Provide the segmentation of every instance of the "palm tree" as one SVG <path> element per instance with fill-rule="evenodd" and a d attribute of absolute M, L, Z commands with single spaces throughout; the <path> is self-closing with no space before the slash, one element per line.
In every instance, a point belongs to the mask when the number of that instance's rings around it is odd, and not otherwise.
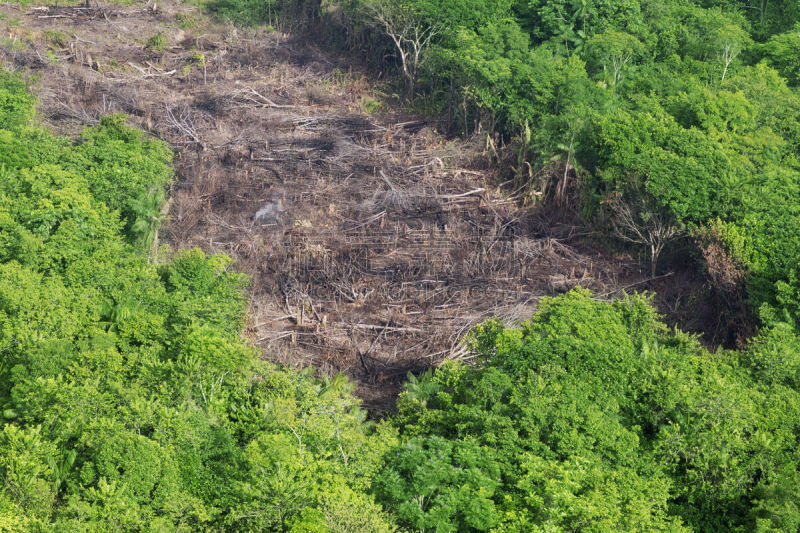
<path fill-rule="evenodd" d="M 131 202 L 131 208 L 136 217 L 130 232 L 148 255 L 148 262 L 152 262 L 158 248 L 158 232 L 162 223 L 166 216 L 165 191 L 159 188 L 154 188 Z"/>

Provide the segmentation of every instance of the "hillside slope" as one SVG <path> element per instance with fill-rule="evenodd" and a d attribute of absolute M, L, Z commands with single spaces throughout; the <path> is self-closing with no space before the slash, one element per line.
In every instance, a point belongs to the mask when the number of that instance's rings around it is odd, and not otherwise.
<path fill-rule="evenodd" d="M 592 289 L 603 298 L 613 297 L 626 287 L 645 288 L 646 275 L 630 257 L 610 257 L 571 237 L 575 227 L 552 224 L 523 206 L 515 192 L 496 188 L 484 137 L 449 141 L 435 132 L 436 125 L 398 111 L 386 86 L 376 85 L 351 66 L 299 39 L 274 32 L 238 29 L 209 22 L 192 6 L 169 4 L 143 6 L 1 8 L 20 24 L 9 28 L 18 43 L 1 51 L 4 61 L 13 68 L 41 75 L 37 85 L 41 114 L 54 130 L 73 135 L 107 113 L 126 112 L 134 124 L 167 141 L 176 153 L 177 176 L 164 240 L 176 248 L 195 247 L 232 256 L 238 268 L 253 276 L 250 336 L 270 359 L 299 367 L 313 365 L 330 374 L 346 372 L 359 382 L 359 394 L 375 407 L 393 396 L 408 371 L 418 371 L 449 358 L 468 357 L 458 343 L 471 326 L 496 315 L 513 325 L 530 316 L 540 297 L 578 285 Z"/>

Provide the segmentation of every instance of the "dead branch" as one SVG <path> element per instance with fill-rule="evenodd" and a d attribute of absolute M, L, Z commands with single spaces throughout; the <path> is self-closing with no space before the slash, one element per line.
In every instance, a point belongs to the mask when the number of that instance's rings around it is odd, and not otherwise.
<path fill-rule="evenodd" d="M 235 94 L 241 95 L 247 100 L 264 107 L 268 107 L 280 109 L 284 109 L 295 108 L 295 105 L 283 105 L 277 104 L 254 89 L 250 87 L 246 87 L 245 90 L 239 91 Z"/>
<path fill-rule="evenodd" d="M 192 142 L 196 143 L 205 151 L 206 147 L 199 135 L 198 130 L 193 121 L 189 109 L 184 107 L 176 117 L 173 109 L 168 104 L 164 104 L 166 122 L 181 134 L 189 138 Z"/>
<path fill-rule="evenodd" d="M 613 221 L 615 234 L 621 240 L 635 244 L 647 246 L 650 252 L 651 270 L 651 277 L 655 277 L 658 259 L 665 246 L 670 242 L 682 234 L 682 229 L 663 210 L 647 201 L 645 195 L 633 192 L 631 197 L 615 196 L 608 201 L 614 215 Z"/>

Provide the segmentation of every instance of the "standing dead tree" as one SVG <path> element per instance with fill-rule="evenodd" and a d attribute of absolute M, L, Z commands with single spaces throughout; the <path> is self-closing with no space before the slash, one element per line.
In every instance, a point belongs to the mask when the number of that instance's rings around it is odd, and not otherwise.
<path fill-rule="evenodd" d="M 722 61 L 724 66 L 721 81 L 724 81 L 726 75 L 732 62 L 738 57 L 741 52 L 741 48 L 735 43 L 725 43 L 719 52 L 719 56 Z"/>
<path fill-rule="evenodd" d="M 675 224 L 674 220 L 651 202 L 642 194 L 635 192 L 629 196 L 616 195 L 607 201 L 613 213 L 614 234 L 621 240 L 635 244 L 643 245 L 649 248 L 650 255 L 651 277 L 655 278 L 658 259 L 666 244 L 683 234 L 682 228 Z"/>
<path fill-rule="evenodd" d="M 410 5 L 392 0 L 373 0 L 365 5 L 364 12 L 368 24 L 378 28 L 391 38 L 399 55 L 402 69 L 407 85 L 408 96 L 413 97 L 418 71 L 425 58 L 424 54 L 434 38 L 441 32 L 441 25 L 428 21 Z"/>

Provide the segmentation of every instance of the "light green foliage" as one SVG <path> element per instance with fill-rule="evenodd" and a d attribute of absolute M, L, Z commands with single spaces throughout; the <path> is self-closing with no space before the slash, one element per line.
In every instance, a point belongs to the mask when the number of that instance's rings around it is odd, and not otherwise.
<path fill-rule="evenodd" d="M 603 83 L 611 87 L 617 87 L 623 80 L 627 69 L 631 68 L 643 51 L 642 43 L 635 36 L 613 30 L 609 30 L 595 35 L 586 43 L 586 56 L 595 72 L 602 72 Z"/>
<path fill-rule="evenodd" d="M 5 425 L 0 436 L 0 470 L 3 474 L 5 494 L 13 494 L 13 506 L 20 515 L 48 514 L 55 502 L 55 497 L 58 487 L 50 481 L 56 474 L 48 463 L 59 456 L 54 445 L 41 438 L 41 427 L 31 427 L 22 429 L 12 425 Z"/>
<path fill-rule="evenodd" d="M 65 32 L 58 30 L 46 30 L 42 33 L 44 38 L 48 44 L 54 47 L 63 48 L 67 46 L 71 39 Z"/>
<path fill-rule="evenodd" d="M 373 98 L 369 97 L 362 97 L 361 103 L 363 108 L 366 113 L 370 114 L 374 114 L 380 111 L 384 107 L 382 102 Z"/>
<path fill-rule="evenodd" d="M 0 129 L 7 130 L 16 130 L 27 124 L 32 117 L 36 100 L 26 89 L 25 81 L 17 75 L 5 72 L 0 72 Z"/>
<path fill-rule="evenodd" d="M 200 21 L 199 17 L 190 13 L 180 13 L 176 15 L 176 19 L 179 23 L 179 27 L 183 29 L 195 29 L 200 27 Z"/>
<path fill-rule="evenodd" d="M 128 226 L 132 226 L 138 218 L 152 216 L 154 205 L 144 206 L 153 195 L 158 195 L 172 179 L 171 161 L 172 155 L 165 143 L 146 137 L 143 132 L 127 127 L 125 115 L 110 115 L 102 119 L 98 127 L 85 130 L 80 144 L 64 157 L 64 166 L 82 174 L 88 181 L 95 199 L 104 202 L 111 210 L 118 210 Z"/>
<path fill-rule="evenodd" d="M 481 0 L 413 0 L 410 4 L 424 16 L 429 19 L 443 22 L 447 27 L 444 31 L 452 31 L 461 28 L 474 31 L 493 23 L 505 20 L 509 17 L 514 0 L 497 0 L 493 1 Z"/>
<path fill-rule="evenodd" d="M 145 48 L 149 50 L 160 52 L 164 50 L 167 46 L 166 35 L 161 31 L 148 38 L 145 44 Z"/>
<path fill-rule="evenodd" d="M 385 449 L 396 440 L 389 428 L 372 430 L 344 378 L 321 381 L 255 361 L 255 351 L 243 339 L 245 277 L 233 271 L 228 257 L 207 255 L 198 250 L 176 252 L 158 267 L 147 262 L 147 232 L 152 232 L 158 210 L 171 175 L 168 148 L 125 126 L 124 117 L 112 116 L 86 132 L 78 144 L 68 143 L 16 120 L 17 131 L 0 130 L 0 142 L 16 151 L 3 154 L 0 188 L 0 454 L 0 529 L 14 531 L 289 531 L 308 531 L 312 521 L 319 531 L 393 532 L 392 522 L 368 493 Z M 8 116 L 31 118 L 32 100 L 11 95 Z M 7 90 L 22 91 L 25 85 L 16 82 Z M 131 217 L 125 224 L 119 211 Z"/>

